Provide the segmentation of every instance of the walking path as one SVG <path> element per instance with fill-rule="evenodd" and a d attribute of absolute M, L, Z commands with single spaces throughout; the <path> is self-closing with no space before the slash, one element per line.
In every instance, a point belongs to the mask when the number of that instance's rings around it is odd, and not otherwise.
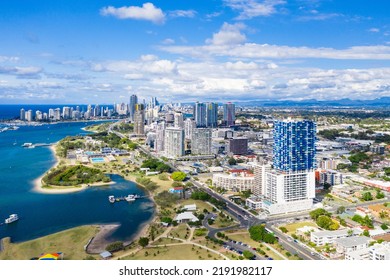
<path fill-rule="evenodd" d="M 167 247 L 171 246 L 188 245 L 193 245 L 205 249 L 218 255 L 224 259 L 229 261 L 229 258 L 221 253 L 206 246 L 199 244 L 195 242 L 191 241 L 193 237 L 195 229 L 190 227 L 190 234 L 188 238 L 187 239 L 183 239 L 175 237 L 168 237 L 169 232 L 172 230 L 172 227 L 168 227 L 162 234 L 157 237 L 154 241 L 156 241 L 162 238 L 167 238 L 179 241 L 181 241 L 181 243 L 176 243 L 160 245 L 149 245 L 144 248 L 150 248 Z M 114 258 L 115 259 L 119 259 L 136 253 L 143 249 L 143 248 L 139 247 L 131 251 L 127 252 L 126 252 Z"/>

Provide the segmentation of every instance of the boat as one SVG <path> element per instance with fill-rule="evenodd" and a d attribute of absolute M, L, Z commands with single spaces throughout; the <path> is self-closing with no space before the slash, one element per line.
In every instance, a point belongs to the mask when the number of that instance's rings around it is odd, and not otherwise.
<path fill-rule="evenodd" d="M 127 202 L 131 202 L 136 200 L 135 196 L 130 194 L 131 195 L 126 196 L 125 199 Z"/>
<path fill-rule="evenodd" d="M 107 197 L 109 198 L 109 202 L 111 203 L 114 203 L 115 201 L 115 197 L 111 195 L 112 196 Z"/>
<path fill-rule="evenodd" d="M 12 223 L 18 220 L 19 218 L 17 214 L 12 214 L 8 217 L 10 218 L 5 219 L 5 223 L 8 224 Z"/>
<path fill-rule="evenodd" d="M 30 147 L 34 145 L 31 143 L 25 143 L 21 146 L 24 147 Z"/>

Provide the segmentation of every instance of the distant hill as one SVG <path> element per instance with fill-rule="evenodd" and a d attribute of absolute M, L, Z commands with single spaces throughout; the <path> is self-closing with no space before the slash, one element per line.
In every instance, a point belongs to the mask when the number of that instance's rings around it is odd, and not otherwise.
<path fill-rule="evenodd" d="M 382 97 L 372 100 L 352 100 L 348 98 L 336 100 L 321 101 L 314 99 L 305 100 L 299 101 L 288 100 L 280 101 L 274 100 L 254 101 L 238 102 L 234 102 L 235 104 L 243 106 L 252 106 L 275 107 L 313 107 L 317 106 L 322 107 L 326 106 L 332 107 L 336 106 L 345 107 L 343 106 L 350 107 L 390 107 L 390 97 Z"/>

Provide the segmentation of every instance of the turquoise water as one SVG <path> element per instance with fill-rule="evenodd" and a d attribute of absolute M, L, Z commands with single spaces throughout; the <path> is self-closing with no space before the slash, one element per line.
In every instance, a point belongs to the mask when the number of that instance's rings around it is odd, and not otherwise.
<path fill-rule="evenodd" d="M 20 220 L 12 224 L 0 226 L 0 238 L 9 236 L 13 242 L 18 242 L 32 239 L 73 227 L 88 224 L 113 223 L 120 223 L 121 227 L 112 236 L 111 240 L 127 240 L 136 234 L 140 227 L 154 215 L 154 203 L 148 199 L 140 199 L 130 204 L 126 202 L 109 203 L 108 195 L 123 196 L 133 193 L 144 195 L 144 191 L 138 187 L 135 183 L 127 181 L 117 175 L 110 175 L 115 184 L 103 187 L 93 187 L 79 192 L 67 194 L 41 194 L 33 191 L 33 180 L 40 176 L 55 164 L 54 156 L 48 147 L 38 147 L 31 149 L 20 147 L 24 142 L 39 143 L 50 143 L 55 142 L 69 135 L 86 134 L 81 128 L 86 126 L 86 123 L 63 123 L 59 124 L 34 127 L 22 127 L 18 130 L 0 133 L 0 224 L 11 214 L 15 213 L 19 215 Z"/>
<path fill-rule="evenodd" d="M 91 158 L 92 163 L 104 163 L 105 162 L 104 158 L 100 157 L 98 158 Z"/>

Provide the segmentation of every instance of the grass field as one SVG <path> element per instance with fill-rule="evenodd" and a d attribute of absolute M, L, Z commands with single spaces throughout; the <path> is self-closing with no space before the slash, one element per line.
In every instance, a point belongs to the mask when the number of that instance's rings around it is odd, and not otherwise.
<path fill-rule="evenodd" d="M 182 243 L 182 241 L 169 238 L 161 238 L 157 240 L 152 243 L 152 245 L 161 245 L 177 243 Z"/>
<path fill-rule="evenodd" d="M 171 230 L 170 232 L 170 236 L 178 238 L 185 239 L 189 237 L 190 231 L 187 226 L 186 224 L 181 224 Z M 186 236 L 188 232 L 188 236 L 186 238 Z"/>
<path fill-rule="evenodd" d="M 64 252 L 64 259 L 69 260 L 83 260 L 87 255 L 84 250 L 84 247 L 93 236 L 98 232 L 98 228 L 95 226 L 82 226 L 71 229 L 26 242 L 18 243 L 10 243 L 8 238 L 3 242 L 5 250 L 0 253 L 0 259 L 5 260 L 28 260 L 34 257 L 38 257 L 43 253 L 49 253 Z"/>
<path fill-rule="evenodd" d="M 141 250 L 133 255 L 127 256 L 122 259 L 127 260 L 212 260 L 216 259 L 219 260 L 223 260 L 220 256 L 215 254 L 211 252 L 207 252 L 207 250 L 199 247 L 188 244 L 181 245 L 177 245 L 155 248 L 145 248 Z"/>
<path fill-rule="evenodd" d="M 307 221 L 309 222 L 301 222 L 290 224 L 284 225 L 280 227 L 285 227 L 288 231 L 287 235 L 288 234 L 295 234 L 296 230 L 299 228 L 306 226 L 310 226 L 318 228 L 318 226 L 313 222 Z"/>

